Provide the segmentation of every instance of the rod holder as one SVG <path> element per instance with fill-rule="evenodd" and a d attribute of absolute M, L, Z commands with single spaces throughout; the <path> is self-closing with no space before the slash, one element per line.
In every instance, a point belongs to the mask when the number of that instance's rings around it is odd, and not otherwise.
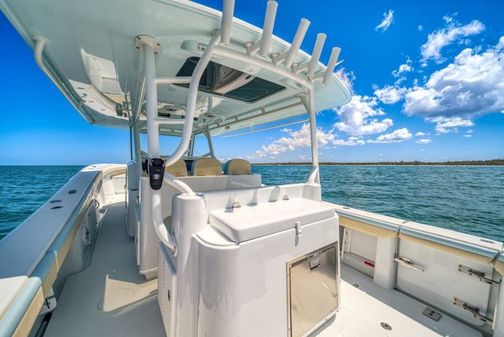
<path fill-rule="evenodd" d="M 308 72 L 308 78 L 313 79 L 316 70 L 320 59 L 321 54 L 326 38 L 326 34 L 322 33 L 318 33 L 317 36 L 316 40 L 312 54 L 312 56 L 309 63 Z"/>
<path fill-rule="evenodd" d="M 221 43 L 227 45 L 229 44 L 230 40 L 234 10 L 235 0 L 223 0 L 223 9 L 221 23 Z"/>
<path fill-rule="evenodd" d="M 278 4 L 275 0 L 268 0 L 263 26 L 262 34 L 260 39 L 253 43 L 246 43 L 247 53 L 250 55 L 255 55 L 259 50 L 259 55 L 264 58 L 269 54 L 273 30 Z"/>
<path fill-rule="evenodd" d="M 310 21 L 304 18 L 302 18 L 299 23 L 298 28 L 295 35 L 290 48 L 285 52 L 281 54 L 275 59 L 275 63 L 279 64 L 283 61 L 285 61 L 285 66 L 290 68 L 293 62 L 295 55 L 299 49 L 308 29 L 309 25 L 310 25 Z"/>
<path fill-rule="evenodd" d="M 341 48 L 337 47 L 333 47 L 332 50 L 329 61 L 323 76 L 323 84 L 327 84 L 329 81 L 333 73 L 334 69 L 338 62 L 338 59 L 340 54 Z"/>
<path fill-rule="evenodd" d="M 298 51 L 305 36 L 307 31 L 310 24 L 310 21 L 304 18 L 302 20 L 301 18 L 299 25 L 292 43 L 290 48 L 287 53 L 285 61 L 285 65 L 286 67 L 290 67 L 292 65 L 294 58 L 295 55 Z"/>
<path fill-rule="evenodd" d="M 273 30 L 277 11 L 278 4 L 275 0 L 270 0 L 267 4 L 266 12 L 264 21 L 263 28 L 262 36 L 260 42 L 260 48 L 259 52 L 260 56 L 265 57 L 269 53 Z"/>

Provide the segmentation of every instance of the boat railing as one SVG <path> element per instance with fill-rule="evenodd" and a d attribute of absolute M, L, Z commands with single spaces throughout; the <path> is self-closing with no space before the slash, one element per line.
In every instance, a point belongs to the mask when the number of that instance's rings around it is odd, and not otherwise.
<path fill-rule="evenodd" d="M 46 66 L 43 55 L 45 46 L 47 41 L 44 37 L 40 36 L 33 37 L 34 45 L 34 57 L 37 64 L 41 70 L 42 70 L 64 95 L 76 110 L 91 124 L 95 124 L 95 119 L 91 116 L 83 109 L 79 109 L 80 105 L 72 95 L 62 86 L 61 81 L 57 80 L 55 76 L 51 70 Z"/>

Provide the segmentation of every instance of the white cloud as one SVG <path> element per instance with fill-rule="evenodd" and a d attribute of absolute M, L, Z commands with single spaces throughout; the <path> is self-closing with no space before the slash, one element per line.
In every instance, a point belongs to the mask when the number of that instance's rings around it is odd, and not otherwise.
<path fill-rule="evenodd" d="M 421 31 L 420 32 L 424 30 L 423 26 L 422 25 L 418 25 L 417 29 L 419 30 L 417 31 Z"/>
<path fill-rule="evenodd" d="M 304 123 L 300 129 L 296 131 L 294 131 L 287 129 L 283 131 L 289 134 L 274 141 L 268 145 L 264 145 L 261 150 L 256 151 L 255 156 L 259 158 L 278 155 L 289 151 L 293 151 L 299 148 L 310 146 L 310 124 Z M 330 131 L 326 133 L 322 129 L 318 128 L 317 131 L 317 139 L 319 146 L 323 146 L 335 140 L 335 135 Z"/>
<path fill-rule="evenodd" d="M 384 32 L 385 31 L 390 27 L 393 22 L 394 18 L 394 11 L 390 9 L 391 10 L 389 10 L 383 14 L 383 19 L 381 23 L 375 27 L 375 30 Z"/>
<path fill-rule="evenodd" d="M 366 142 L 362 139 L 358 137 L 352 137 L 354 136 L 350 137 L 346 140 L 340 139 L 335 139 L 332 143 L 333 145 L 338 146 L 349 146 L 364 145 Z"/>
<path fill-rule="evenodd" d="M 386 113 L 378 107 L 378 100 L 374 97 L 354 95 L 349 103 L 341 107 L 335 109 L 336 113 L 340 117 L 340 121 L 334 124 L 335 128 L 352 136 L 358 136 L 375 134 L 384 132 L 394 124 L 391 118 L 385 118 L 381 120 L 372 117 L 382 116 Z"/>
<path fill-rule="evenodd" d="M 496 49 L 499 50 L 504 49 L 504 36 L 501 36 L 497 45 L 496 44 Z"/>
<path fill-rule="evenodd" d="M 466 138 L 471 138 L 472 136 L 472 134 L 464 134 L 463 137 Z"/>
<path fill-rule="evenodd" d="M 427 42 L 421 46 L 421 51 L 422 59 L 425 63 L 428 59 L 432 59 L 439 63 L 443 61 L 443 58 L 441 54 L 441 50 L 452 43 L 463 38 L 481 33 L 485 28 L 484 24 L 477 20 L 473 20 L 468 24 L 462 25 L 457 22 L 451 17 L 444 17 L 443 19 L 447 22 L 447 27 L 435 31 L 429 34 L 428 37 Z"/>
<path fill-rule="evenodd" d="M 458 128 L 463 127 L 471 127 L 475 125 L 471 120 L 458 117 L 446 117 L 438 116 L 440 117 L 427 118 L 427 121 L 431 122 L 436 123 L 435 129 L 439 133 L 458 132 Z"/>
<path fill-rule="evenodd" d="M 419 144 L 427 144 L 431 143 L 431 139 L 425 138 L 424 138 L 417 140 L 416 143 Z"/>
<path fill-rule="evenodd" d="M 276 140 L 267 145 L 263 145 L 261 149 L 256 151 L 253 156 L 246 156 L 250 159 L 259 158 L 265 158 L 267 157 L 272 158 L 283 153 L 294 151 L 301 148 L 310 147 L 311 143 L 310 132 L 310 127 L 308 123 L 304 123 L 299 130 L 283 129 L 282 132 L 287 133 L 287 135 Z M 337 138 L 333 129 L 329 130 L 328 132 L 324 132 L 321 128 L 317 128 L 317 139 L 319 147 L 323 147 L 327 145 L 342 146 L 349 146 L 364 145 L 366 142 L 359 137 L 352 136 L 345 140 Z"/>
<path fill-rule="evenodd" d="M 396 86 L 384 86 L 386 87 L 380 89 L 376 89 L 374 92 L 375 95 L 382 103 L 387 104 L 394 104 L 403 99 L 403 98 L 407 91 L 405 88 L 401 88 Z"/>
<path fill-rule="evenodd" d="M 400 65 L 398 69 L 393 71 L 392 70 L 392 74 L 395 78 L 399 78 L 403 73 L 410 72 L 413 70 L 412 63 L 411 59 L 408 57 L 407 56 L 406 63 Z"/>
<path fill-rule="evenodd" d="M 368 140 L 368 143 L 397 143 L 402 142 L 411 138 L 412 138 L 412 135 L 407 128 L 402 128 L 394 131 L 388 134 L 381 135 L 376 138 L 377 139 L 372 140 Z"/>
<path fill-rule="evenodd" d="M 353 83 L 356 78 L 353 72 L 353 71 L 348 72 L 343 68 L 342 68 L 336 72 L 336 74 L 351 93 L 353 90 Z"/>
<path fill-rule="evenodd" d="M 426 136 L 427 134 L 423 132 L 420 131 L 416 133 L 415 136 L 418 137 Z"/>
<path fill-rule="evenodd" d="M 454 62 L 442 69 L 431 74 L 425 85 L 421 86 L 416 86 L 408 90 L 405 96 L 404 112 L 409 116 L 418 115 L 425 117 L 434 117 L 439 116 L 448 117 L 461 116 L 467 119 L 471 119 L 488 113 L 502 111 L 504 107 L 504 49 L 499 46 L 502 42 L 504 46 L 504 37 L 501 37 L 496 47 L 478 52 L 470 48 L 466 48 L 455 57 Z"/>
<path fill-rule="evenodd" d="M 455 18 L 454 17 L 458 15 L 458 12 L 456 12 L 452 14 L 452 16 L 445 15 L 442 19 L 448 24 L 449 24 L 455 20 Z"/>

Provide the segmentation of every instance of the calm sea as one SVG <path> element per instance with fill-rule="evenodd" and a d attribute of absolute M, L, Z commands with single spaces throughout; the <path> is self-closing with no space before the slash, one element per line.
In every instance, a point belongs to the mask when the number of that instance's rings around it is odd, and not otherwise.
<path fill-rule="evenodd" d="M 324 200 L 370 211 L 464 232 L 504 242 L 504 167 L 490 166 L 486 167 L 472 166 L 322 166 L 321 173 Z M 76 173 L 82 168 L 78 166 L 40 166 L 14 167 L 0 166 L 0 237 L 2 237 L 25 219 L 48 199 Z M 270 185 L 300 182 L 306 180 L 310 170 L 310 166 L 255 166 L 254 171 L 262 175 L 264 183 Z"/>
<path fill-rule="evenodd" d="M 84 166 L 0 166 L 0 239 L 10 231 L 27 218 L 45 202 L 74 175 Z"/>

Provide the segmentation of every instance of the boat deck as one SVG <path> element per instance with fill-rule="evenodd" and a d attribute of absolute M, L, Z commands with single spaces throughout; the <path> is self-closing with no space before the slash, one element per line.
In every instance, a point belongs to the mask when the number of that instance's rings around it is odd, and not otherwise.
<path fill-rule="evenodd" d="M 126 337 L 133 336 L 154 337 L 165 336 L 162 320 L 156 297 L 157 280 L 145 281 L 144 277 L 137 272 L 134 242 L 126 233 L 125 220 L 125 205 L 123 201 L 107 206 L 107 212 L 102 222 L 91 261 L 89 266 L 81 272 L 68 277 L 46 331 L 45 337 L 79 337 L 83 336 L 94 337 L 106 336 L 110 337 L 117 336 Z"/>
<path fill-rule="evenodd" d="M 85 337 L 115 336 L 128 337 L 132 336 L 157 337 L 165 336 L 164 330 L 156 296 L 157 280 L 147 281 L 137 272 L 133 240 L 127 236 L 125 228 L 124 203 L 119 202 L 109 206 L 97 239 L 94 253 L 89 266 L 82 272 L 69 276 L 64 287 L 46 331 L 45 337 Z M 437 322 L 423 315 L 426 305 L 396 290 L 388 290 L 375 285 L 369 277 L 342 264 L 342 276 L 341 289 L 342 307 L 333 320 L 329 322 L 325 328 L 314 334 L 318 337 L 375 337 L 379 336 L 402 337 L 425 337 L 450 336 L 465 337 L 482 336 L 479 332 L 445 315 Z M 392 330 L 386 330 L 381 325 L 382 321 L 390 326 Z"/>
<path fill-rule="evenodd" d="M 342 308 L 338 312 L 335 319 L 328 324 L 330 325 L 320 332 L 316 337 L 376 337 L 380 336 L 395 337 L 438 337 L 445 336 L 470 337 L 482 336 L 481 333 L 452 318 L 445 315 L 437 322 L 421 313 L 428 306 L 396 290 L 389 290 L 376 285 L 370 277 L 342 264 L 342 277 L 341 288 Z M 392 330 L 387 330 L 382 327 L 382 323 L 388 324 Z"/>

